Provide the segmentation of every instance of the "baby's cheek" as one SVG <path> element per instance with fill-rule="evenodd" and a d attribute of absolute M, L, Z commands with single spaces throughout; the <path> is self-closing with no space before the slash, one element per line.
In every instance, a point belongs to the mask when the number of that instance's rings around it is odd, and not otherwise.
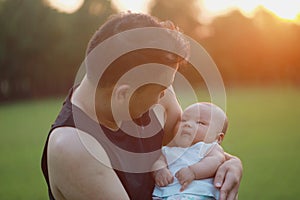
<path fill-rule="evenodd" d="M 193 143 L 196 143 L 204 140 L 205 136 L 205 134 L 200 130 L 199 129 L 195 135 Z"/>

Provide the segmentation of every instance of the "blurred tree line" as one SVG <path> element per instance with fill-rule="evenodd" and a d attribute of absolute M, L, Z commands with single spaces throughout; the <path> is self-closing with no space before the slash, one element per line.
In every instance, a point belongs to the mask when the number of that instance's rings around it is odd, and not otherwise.
<path fill-rule="evenodd" d="M 198 21 L 201 8 L 195 4 L 197 0 L 184 1 L 185 0 L 155 0 L 150 13 L 162 19 L 170 19 L 178 24 L 178 26 L 183 28 L 183 32 L 199 42 L 208 52 L 213 59 L 221 73 L 226 86 L 243 86 L 252 84 L 259 85 L 265 85 L 280 84 L 300 86 L 300 25 L 293 23 L 281 20 L 267 11 L 263 7 L 258 8 L 256 14 L 251 18 L 247 18 L 237 10 L 232 11 L 226 15 L 216 18 L 208 25 L 202 24 Z M 192 68 L 187 67 L 182 69 L 182 74 L 187 74 L 196 85 L 203 85 L 203 83 L 196 83 L 203 80 L 193 72 Z"/>
<path fill-rule="evenodd" d="M 0 50 L 0 101 L 13 99 L 41 97 L 54 95 L 65 94 L 72 85 L 74 81 L 74 77 L 84 58 L 87 44 L 90 38 L 97 29 L 113 12 L 110 1 L 105 0 L 101 1 L 97 0 L 86 0 L 82 7 L 76 12 L 72 14 L 68 14 L 60 12 L 49 7 L 41 0 L 2 0 L 0 3 L 0 25 L 1 29 L 0 38 L 1 43 Z"/>
<path fill-rule="evenodd" d="M 73 84 L 75 75 L 84 58 L 86 47 L 89 39 L 99 26 L 115 11 L 108 0 L 86 0 L 82 7 L 76 12 L 72 14 L 61 13 L 45 5 L 42 0 L 0 0 L 0 24 L 1 28 L 0 37 L 0 101 L 15 99 L 32 98 L 57 95 L 61 94 L 65 95 L 67 91 Z M 290 84 L 299 86 L 300 82 L 299 74 L 300 70 L 300 26 L 280 20 L 261 8 L 253 18 L 247 18 L 238 11 L 234 11 L 225 16 L 217 18 L 209 25 L 201 24 L 198 19 L 201 8 L 195 5 L 196 0 L 185 1 L 181 0 L 154 0 L 151 9 L 150 13 L 161 19 L 169 19 L 173 21 L 182 29 L 184 33 L 192 37 L 205 47 L 217 65 L 227 86 L 253 84 Z M 182 73 L 186 73 L 192 81 L 196 82 L 202 78 L 194 75 L 190 68 L 184 68 Z"/>

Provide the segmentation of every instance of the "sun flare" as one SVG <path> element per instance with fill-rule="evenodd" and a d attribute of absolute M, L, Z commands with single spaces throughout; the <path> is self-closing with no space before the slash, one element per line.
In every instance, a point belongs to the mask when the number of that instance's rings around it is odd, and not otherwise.
<path fill-rule="evenodd" d="M 85 0 L 46 0 L 46 1 L 49 5 L 50 6 L 58 10 L 59 11 L 67 13 L 71 13 L 75 12 L 83 5 L 84 1 Z"/>
<path fill-rule="evenodd" d="M 203 0 L 203 5 L 206 11 L 212 15 L 216 16 L 224 14 L 233 9 L 239 9 L 244 15 L 248 16 L 252 16 L 255 12 L 258 7 L 262 7 L 271 12 L 280 19 L 300 23 L 299 19 L 300 11 L 300 1 L 288 0 L 250 0 L 252 1 L 244 0 Z"/>
<path fill-rule="evenodd" d="M 225 14 L 235 9 L 240 10 L 244 15 L 249 17 L 253 16 L 258 7 L 262 7 L 271 12 L 281 20 L 289 21 L 297 23 L 300 23 L 300 1 L 290 0 L 197 0 L 202 8 L 204 18 L 209 19 Z M 113 5 L 120 11 L 125 11 L 130 10 L 134 12 L 141 12 L 148 13 L 149 11 L 148 7 L 152 0 L 112 0 Z"/>
<path fill-rule="evenodd" d="M 137 12 L 148 13 L 148 7 L 150 0 L 112 0 L 113 5 L 120 11 L 128 11 Z"/>

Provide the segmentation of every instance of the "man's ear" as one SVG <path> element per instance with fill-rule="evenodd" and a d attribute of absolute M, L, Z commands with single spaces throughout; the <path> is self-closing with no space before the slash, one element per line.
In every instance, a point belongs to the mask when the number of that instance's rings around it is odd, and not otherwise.
<path fill-rule="evenodd" d="M 122 102 L 126 101 L 128 98 L 130 94 L 130 86 L 126 84 L 123 84 L 115 87 L 117 88 L 114 90 L 114 94 L 113 95 L 117 101 Z"/>
<path fill-rule="evenodd" d="M 221 132 L 221 134 L 220 132 L 217 136 L 217 143 L 220 144 L 221 144 L 222 140 L 223 142 L 224 136 L 225 134 Z"/>

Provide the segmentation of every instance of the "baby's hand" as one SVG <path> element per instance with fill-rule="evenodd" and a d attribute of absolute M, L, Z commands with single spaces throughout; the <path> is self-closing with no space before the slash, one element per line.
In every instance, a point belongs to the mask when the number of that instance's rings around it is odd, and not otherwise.
<path fill-rule="evenodd" d="M 174 178 L 171 173 L 167 167 L 165 167 L 163 168 L 158 170 L 154 172 L 154 177 L 156 185 L 158 185 L 158 186 L 162 187 L 166 186 L 174 181 Z"/>
<path fill-rule="evenodd" d="M 180 169 L 175 175 L 175 176 L 178 180 L 179 182 L 182 186 L 180 190 L 181 193 L 184 189 L 186 189 L 189 184 L 195 179 L 195 175 L 193 171 L 188 167 L 187 167 Z"/>

